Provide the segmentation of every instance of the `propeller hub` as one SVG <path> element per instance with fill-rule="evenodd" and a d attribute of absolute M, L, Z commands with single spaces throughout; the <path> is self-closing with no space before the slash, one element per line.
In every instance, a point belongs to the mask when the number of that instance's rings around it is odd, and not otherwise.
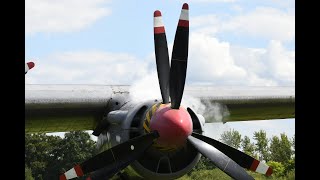
<path fill-rule="evenodd" d="M 159 109 L 155 113 L 152 117 L 150 123 L 150 129 L 158 131 L 160 136 L 157 140 L 156 145 L 163 147 L 170 148 L 177 148 L 183 146 L 186 142 L 188 136 L 191 135 L 193 128 L 192 119 L 188 112 L 185 108 L 181 107 L 178 109 L 172 109 L 170 103 L 165 105 L 161 105 Z"/>

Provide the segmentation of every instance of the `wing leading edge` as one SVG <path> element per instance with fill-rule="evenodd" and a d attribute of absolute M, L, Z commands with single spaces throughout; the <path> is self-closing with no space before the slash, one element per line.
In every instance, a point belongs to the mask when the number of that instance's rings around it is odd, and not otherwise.
<path fill-rule="evenodd" d="M 114 86 L 92 85 L 25 85 L 25 130 L 27 133 L 42 132 L 62 132 L 76 130 L 93 130 L 97 124 L 103 117 L 108 108 L 113 108 L 114 105 L 110 103 L 110 99 L 124 98 L 128 99 L 129 93 L 129 86 Z M 224 122 L 235 121 L 258 120 L 276 119 L 295 118 L 295 91 L 294 87 L 228 87 L 198 86 L 186 86 L 185 91 L 185 98 L 191 97 L 200 98 L 203 103 L 213 105 L 220 108 L 221 111 L 226 111 L 225 116 L 219 120 Z M 215 121 L 214 117 L 206 117 L 205 113 L 204 116 L 211 122 Z"/>

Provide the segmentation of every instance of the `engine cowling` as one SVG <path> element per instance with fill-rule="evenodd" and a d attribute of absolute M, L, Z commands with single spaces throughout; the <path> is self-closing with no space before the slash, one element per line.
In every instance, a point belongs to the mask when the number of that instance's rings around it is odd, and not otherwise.
<path fill-rule="evenodd" d="M 175 179 L 180 177 L 192 170 L 193 167 L 197 164 L 200 159 L 201 155 L 187 140 L 184 145 L 176 149 L 165 150 L 158 147 L 156 145 L 149 148 L 139 160 L 132 162 L 131 167 L 139 174 L 148 179 Z M 105 150 L 130 139 L 146 133 L 143 127 L 143 124 L 145 120 L 146 114 L 154 104 L 159 103 L 159 101 L 157 100 L 140 103 L 135 103 L 122 100 L 124 101 L 110 102 L 120 104 L 119 109 L 116 109 L 107 113 L 104 120 L 109 123 L 108 128 L 99 135 L 97 143 L 101 151 Z M 203 124 L 195 113 L 190 113 L 192 120 L 194 132 L 202 133 L 202 126 Z M 189 107 L 187 111 L 190 111 Z"/>

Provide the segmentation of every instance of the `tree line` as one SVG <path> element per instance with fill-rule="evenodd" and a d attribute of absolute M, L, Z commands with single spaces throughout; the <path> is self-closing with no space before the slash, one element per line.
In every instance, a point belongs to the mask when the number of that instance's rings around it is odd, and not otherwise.
<path fill-rule="evenodd" d="M 47 135 L 43 133 L 29 134 L 25 134 L 25 180 L 56 179 L 62 173 L 72 167 L 77 163 L 80 163 L 97 154 L 96 142 L 92 140 L 87 132 L 83 131 L 74 131 L 65 133 L 65 137 Z M 295 136 L 289 138 L 285 133 L 281 133 L 280 136 L 274 136 L 268 139 L 265 131 L 261 130 L 254 132 L 252 140 L 247 136 L 242 137 L 238 131 L 234 130 L 229 130 L 221 134 L 220 141 L 246 153 L 247 154 L 261 161 L 264 161 L 273 168 L 273 177 L 285 177 L 289 174 L 294 177 L 295 167 Z M 194 169 L 184 177 L 189 177 L 198 176 L 200 171 L 208 173 L 214 172 L 218 177 L 226 177 L 223 172 L 220 172 L 211 161 L 206 158 L 202 157 Z M 79 179 L 86 179 L 84 177 Z"/>
<path fill-rule="evenodd" d="M 226 131 L 222 133 L 219 140 L 222 142 L 239 150 L 261 161 L 263 161 L 267 164 L 273 168 L 273 177 L 284 177 L 288 174 L 294 174 L 295 170 L 295 134 L 290 139 L 285 133 L 281 133 L 280 136 L 272 136 L 271 138 L 267 138 L 267 134 L 264 130 L 260 130 L 253 133 L 253 143 L 248 136 L 241 137 L 243 136 L 236 130 L 232 129 L 233 130 Z M 196 169 L 211 169 L 215 167 L 210 161 L 205 158 L 201 158 L 200 162 L 196 167 Z"/>
<path fill-rule="evenodd" d="M 61 173 L 73 167 L 76 163 L 80 163 L 91 157 L 97 153 L 96 142 L 92 140 L 87 132 L 83 131 L 74 131 L 65 133 L 65 137 L 47 135 L 43 133 L 29 134 L 25 134 L 25 179 L 27 180 L 58 179 Z"/>

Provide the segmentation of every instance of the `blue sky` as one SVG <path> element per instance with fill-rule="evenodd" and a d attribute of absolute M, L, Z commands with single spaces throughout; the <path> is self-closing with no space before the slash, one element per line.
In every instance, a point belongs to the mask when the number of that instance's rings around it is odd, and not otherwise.
<path fill-rule="evenodd" d="M 26 37 L 25 41 L 26 49 L 26 61 L 35 61 L 36 67 L 26 75 L 26 83 L 31 84 L 133 84 L 149 75 L 156 77 L 155 71 L 153 35 L 153 12 L 157 9 L 161 11 L 166 30 L 170 56 L 178 19 L 183 2 L 188 2 L 190 11 L 190 31 L 188 72 L 186 84 L 208 84 L 220 86 L 230 85 L 235 86 L 295 86 L 295 2 L 291 0 L 194 0 L 184 1 L 176 0 L 148 1 L 136 0 L 126 1 L 104 0 L 71 0 L 67 1 L 59 0 L 26 0 Z M 269 121 L 262 126 L 258 126 L 258 120 L 256 126 L 244 123 L 227 123 L 230 128 L 238 129 L 247 133 L 246 126 L 263 128 L 268 132 L 276 127 L 280 127 L 289 134 L 294 134 L 294 119 L 287 121 Z"/>

